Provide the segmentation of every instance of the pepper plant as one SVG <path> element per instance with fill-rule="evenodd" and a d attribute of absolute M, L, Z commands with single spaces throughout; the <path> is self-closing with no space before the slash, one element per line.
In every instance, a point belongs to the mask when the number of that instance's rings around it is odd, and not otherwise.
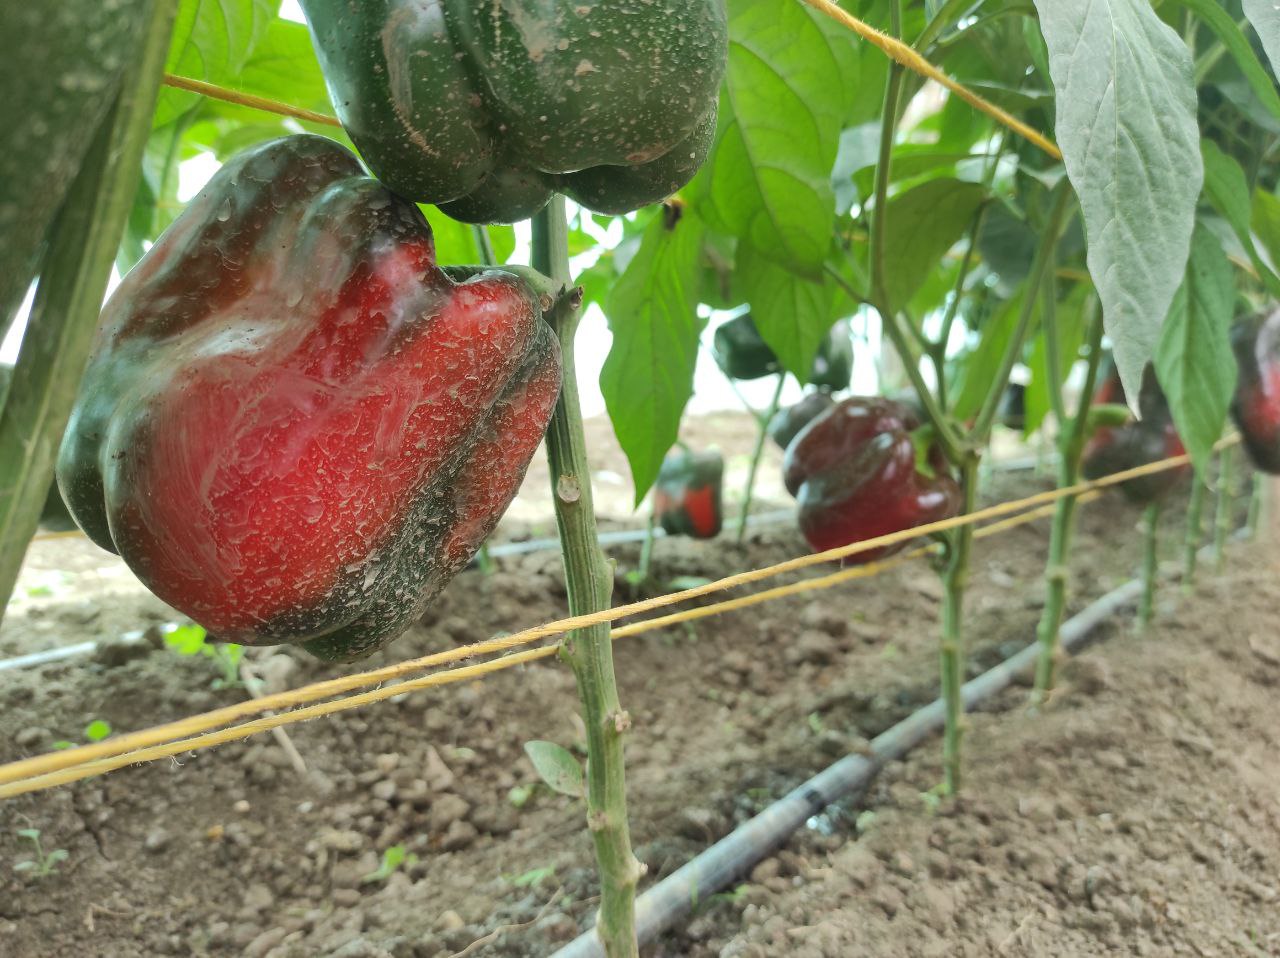
<path fill-rule="evenodd" d="M 1280 95 L 1263 61 L 1280 55 L 1280 24 L 1264 0 L 941 0 L 804 0 L 663 0 L 624 24 L 609 3 L 581 9 L 590 27 L 531 52 L 522 32 L 460 0 L 382 5 L 306 0 L 313 28 L 281 19 L 275 0 L 123 0 L 106 16 L 100 3 L 68 0 L 41 20 L 13 3 L 0 16 L 4 88 L 5 129 L 21 131 L 1 178 L 0 328 L 38 273 L 40 285 L 0 420 L 0 589 L 8 593 L 43 500 L 113 262 L 145 272 L 190 236 L 279 225 L 234 205 L 179 213 L 180 163 L 208 153 L 237 170 L 235 156 L 288 136 L 330 136 L 319 165 L 349 174 L 331 199 L 281 206 L 335 226 L 318 238 L 378 236 L 379 270 L 334 271 L 317 285 L 355 276 L 367 307 L 408 274 L 429 275 L 434 309 L 470 295 L 521 300 L 510 357 L 439 463 L 414 462 L 437 479 L 516 437 L 507 465 L 523 459 L 545 420 L 572 612 L 604 609 L 612 579 L 598 549 L 571 347 L 581 306 L 602 307 L 614 338 L 599 384 L 641 501 L 678 436 L 709 311 L 746 308 L 781 371 L 805 381 L 832 326 L 856 312 L 878 329 L 915 393 L 916 469 L 955 472 L 963 511 L 976 504 L 978 469 L 1012 368 L 1028 364 L 1027 430 L 1052 413 L 1069 483 L 1089 428 L 1088 387 L 1071 414 L 1063 391 L 1076 358 L 1095 373 L 1105 336 L 1131 399 L 1152 361 L 1178 435 L 1204 476 L 1234 388 L 1227 328 L 1239 293 L 1255 307 L 1280 295 L 1280 212 L 1273 145 Z M 239 566 L 183 573 L 222 628 L 262 638 L 301 638 L 338 657 L 371 649 L 413 619 L 424 589 L 477 547 L 510 496 L 480 495 L 443 481 L 390 522 L 400 552 L 430 545 L 428 584 L 382 548 L 357 550 L 361 576 L 323 550 L 310 554 L 301 581 L 229 581 Z M 603 876 L 599 934 L 610 956 L 636 953 L 632 903 L 639 874 L 627 833 L 622 743 L 630 721 L 617 700 L 606 624 L 570 634 L 563 647 L 579 683 L 588 735 L 587 809 Z M 113 494 L 100 515 L 85 504 L 96 485 L 179 493 L 182 478 L 149 468 L 140 447 L 174 439 L 175 462 L 188 463 L 194 437 L 151 433 L 147 415 L 102 423 L 137 442 L 117 468 L 128 481 L 93 471 L 90 431 L 72 430 L 64 468 L 77 512 L 164 590 L 169 551 L 139 514 L 152 500 Z M 946 534 L 940 670 L 947 717 L 943 768 L 948 791 L 960 785 L 965 601 L 972 531 Z M 182 408 L 181 386 L 139 374 L 154 344 L 184 333 L 146 315 L 110 309 L 120 328 L 96 352 L 89 378 L 102 391 L 164 393 Z M 549 317 L 565 371 L 565 388 L 513 431 L 500 427 L 511 389 L 549 367 L 542 318 Z M 495 259 L 505 263 L 516 244 L 508 223 L 531 216 L 535 274 L 435 271 L 435 263 L 484 262 L 483 238 L 463 222 L 491 222 Z M 1054 521 L 1042 644 L 1051 666 L 1064 596 L 1072 506 L 1065 501 Z M 304 108 L 288 121 L 231 100 L 157 86 L 165 72 Z M 331 350 L 289 352 L 301 384 L 343 365 L 337 323 Z M 304 511 L 328 500 L 286 469 L 271 478 Z M 618 244 L 597 245 L 588 210 L 621 215 Z M 218 589 L 244 589 L 263 602 L 241 623 Z M 234 346 L 198 322 L 197 308 L 183 320 L 210 336 L 174 359 Z M 232 301 L 244 288 L 210 281 L 201 296 Z M 952 87 L 942 96 L 916 72 L 924 61 Z M 593 252 L 596 265 L 571 277 L 569 252 Z M 243 352 L 260 352 L 266 333 L 241 329 Z M 856 39 L 842 19 L 853 15 L 879 32 Z M 93 72 L 95 83 L 59 82 L 78 69 Z M 584 207 L 571 222 L 557 192 Z M 353 166 L 351 145 L 383 186 Z M 233 253 L 272 255 L 247 241 Z M 276 523 L 286 545 L 299 529 Z"/>

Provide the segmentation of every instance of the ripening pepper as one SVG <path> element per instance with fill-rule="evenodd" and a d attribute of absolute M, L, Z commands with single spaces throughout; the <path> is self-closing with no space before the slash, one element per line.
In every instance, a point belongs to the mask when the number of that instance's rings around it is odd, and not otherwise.
<path fill-rule="evenodd" d="M 811 421 L 835 405 L 836 401 L 828 391 L 822 389 L 807 394 L 798 402 L 790 407 L 778 411 L 767 426 L 769 435 L 779 447 L 785 450 L 798 433 Z"/>
<path fill-rule="evenodd" d="M 778 357 L 763 339 L 749 312 L 721 324 L 714 332 L 712 352 L 717 364 L 728 377 L 735 380 L 752 380 L 779 373 L 782 367 Z M 842 321 L 834 324 L 828 335 L 820 345 L 807 380 L 808 384 L 837 391 L 848 388 L 852 379 L 853 357 L 852 345 L 847 324 Z"/>
<path fill-rule="evenodd" d="M 1232 405 L 1232 414 L 1251 460 L 1257 468 L 1272 474 L 1280 474 L 1280 309 L 1274 309 L 1269 313 L 1252 317 L 1236 324 L 1232 331 L 1232 341 L 1239 370 L 1237 386 Z"/>
<path fill-rule="evenodd" d="M 678 447 L 665 457 L 654 486 L 653 511 L 655 520 L 668 535 L 679 535 L 702 539 L 714 538 L 722 529 L 722 487 L 724 464 L 722 456 L 714 450 L 694 452 Z"/>
<path fill-rule="evenodd" d="M 373 173 L 395 191 L 418 202 L 436 203 L 450 216 L 468 222 L 512 222 L 533 216 L 557 190 L 592 210 L 617 215 L 666 198 L 688 182 L 705 159 L 715 133 L 718 92 L 727 61 L 727 18 L 723 0 L 502 0 L 490 3 L 456 0 L 301 0 L 336 112 Z"/>
<path fill-rule="evenodd" d="M 784 459 L 784 483 L 799 504 L 799 525 L 808 543 L 819 552 L 956 516 L 962 505 L 961 489 L 947 471 L 948 465 L 936 444 L 928 448 L 927 463 L 931 477 L 918 469 L 916 447 L 911 434 L 921 423 L 911 406 L 880 397 L 854 397 L 845 399 L 809 423 L 788 446 Z M 845 562 L 860 564 L 878 559 L 904 548 L 904 543 L 851 556 Z"/>
<path fill-rule="evenodd" d="M 511 273 L 488 270 L 458 283 L 436 265 L 432 232 L 418 209 L 367 176 L 349 150 L 320 136 L 296 135 L 255 147 L 226 164 L 125 278 L 104 308 L 94 351 L 61 449 L 56 473 L 76 521 L 97 544 L 119 554 L 153 592 L 224 640 L 248 644 L 301 643 L 323 659 L 350 660 L 372 652 L 408 627 L 482 543 L 514 496 L 549 420 L 560 386 L 559 350 L 532 285 Z"/>
<path fill-rule="evenodd" d="M 1147 367 L 1138 400 L 1142 418 L 1117 426 L 1104 426 L 1095 430 L 1082 453 L 1082 475 L 1088 479 L 1095 479 L 1175 456 L 1184 455 L 1186 451 L 1174 425 L 1167 401 L 1157 382 L 1152 367 Z M 1136 503 L 1148 503 L 1164 496 L 1191 470 L 1189 464 L 1128 480 L 1119 485 L 1127 498 Z M 1125 394 L 1117 372 L 1113 368 L 1095 392 L 1092 402 L 1094 406 L 1125 404 Z"/>

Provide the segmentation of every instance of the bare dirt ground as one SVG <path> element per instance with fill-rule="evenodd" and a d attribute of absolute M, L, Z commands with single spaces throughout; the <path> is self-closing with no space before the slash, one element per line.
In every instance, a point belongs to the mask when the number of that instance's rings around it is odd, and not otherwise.
<path fill-rule="evenodd" d="M 1040 715 L 1027 715 L 1024 689 L 1013 689 L 971 719 L 966 794 L 940 804 L 923 796 L 939 777 L 936 742 L 885 772 L 865 797 L 833 809 L 726 895 L 706 895 L 692 921 L 648 949 L 653 956 L 1042 955 L 1280 955 L 1280 718 L 1279 552 L 1257 543 L 1234 546 L 1224 571 L 1204 570 L 1194 592 L 1164 588 L 1153 627 L 1140 638 L 1121 619 L 1065 671 L 1063 688 Z M 448 686 L 289 728 L 305 772 L 267 735 L 0 803 L 0 956 L 244 955 L 253 958 L 547 955 L 591 922 L 595 878 L 580 804 L 541 787 L 521 747 L 534 738 L 581 746 L 572 675 L 549 659 L 472 684 Z M 628 753 L 634 842 L 653 879 L 663 876 L 802 780 L 934 697 L 938 577 L 921 561 L 869 580 L 620 641 L 616 648 L 622 698 L 636 722 Z M 70 538 L 37 543 L 0 634 L 0 658 L 92 639 L 105 643 L 95 656 L 0 674 L 0 761 L 42 752 L 104 719 L 118 734 L 245 698 L 243 688 L 212 688 L 218 673 L 211 659 L 116 642 L 124 633 L 181 620 L 90 544 Z M 495 573 L 463 572 L 421 625 L 358 670 L 442 649 L 565 614 L 559 557 L 547 552 L 500 560 Z M 969 605 L 972 671 L 988 667 L 1031 640 L 1040 608 L 1047 522 L 978 543 Z M 1113 495 L 1083 509 L 1074 559 L 1074 609 L 1132 575 L 1138 563 L 1137 511 Z M 804 552 L 798 532 L 786 524 L 754 532 L 746 545 L 660 540 L 655 557 L 660 576 L 721 576 Z M 609 524 L 632 523 L 626 467 L 602 424 L 592 425 L 597 497 Z M 731 453 L 727 489 L 740 488 L 752 425 L 728 414 L 696 420 L 687 439 L 712 439 Z M 336 674 L 303 654 L 280 648 L 249 653 L 271 688 L 287 688 Z M 499 537 L 550 534 L 540 464 Z M 67 852 L 45 877 L 12 868 L 34 853 L 19 829 L 38 829 L 44 851 Z M 996 476 L 983 497 L 1003 501 L 1049 484 L 1028 474 Z M 772 449 L 761 483 L 762 511 L 786 506 Z M 1165 559 L 1179 556 L 1181 499 L 1166 512 Z M 382 852 L 399 845 L 414 857 L 388 875 L 376 875 Z M 622 572 L 636 563 L 636 548 L 611 548 Z"/>

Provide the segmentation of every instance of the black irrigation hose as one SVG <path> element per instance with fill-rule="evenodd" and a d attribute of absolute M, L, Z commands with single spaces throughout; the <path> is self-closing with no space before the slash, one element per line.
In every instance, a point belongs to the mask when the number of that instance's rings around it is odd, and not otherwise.
<path fill-rule="evenodd" d="M 835 801 L 864 789 L 886 764 L 899 759 L 944 726 L 944 704 L 939 698 L 875 738 L 867 753 L 845 756 L 739 827 L 637 898 L 637 930 L 640 943 L 648 943 L 691 913 L 698 903 L 749 873 L 756 864 L 782 846 L 805 822 Z M 1132 603 L 1142 594 L 1142 583 L 1136 579 L 1108 592 L 1061 626 L 1061 646 L 1068 653 L 1083 644 L 1091 632 L 1119 610 Z M 1019 673 L 1032 669 L 1039 653 L 1039 643 L 1033 642 L 1023 650 L 963 686 L 963 698 L 966 711 L 1008 687 Z M 552 958 L 603 958 L 603 951 L 592 928 L 556 952 Z"/>

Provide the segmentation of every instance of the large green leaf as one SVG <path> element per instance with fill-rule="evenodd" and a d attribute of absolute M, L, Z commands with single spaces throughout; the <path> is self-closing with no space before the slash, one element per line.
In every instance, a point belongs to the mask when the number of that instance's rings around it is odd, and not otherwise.
<path fill-rule="evenodd" d="M 719 123 L 713 152 L 688 192 L 711 228 L 730 234 L 789 269 L 816 279 L 820 274 L 834 226 L 835 204 L 831 176 L 843 120 L 849 110 L 848 72 L 857 64 L 855 48 L 847 32 L 798 3 L 778 3 L 773 0 L 736 0 L 731 5 L 729 62 L 721 98 Z"/>
<path fill-rule="evenodd" d="M 4 335 L 36 272 L 39 252 L 65 194 L 76 177 L 91 140 L 111 102 L 123 71 L 132 60 L 150 4 L 144 0 L 127 0 L 108 6 L 100 0 L 59 0 L 55 3 L 18 2 L 0 3 L 0 128 L 5 131 L 5 144 L 0 153 L 0 336 Z"/>
<path fill-rule="evenodd" d="M 833 282 L 811 282 L 776 265 L 771 259 L 749 248 L 744 248 L 737 255 L 736 272 L 739 290 L 750 304 L 752 317 L 762 337 L 778 357 L 784 367 L 802 382 L 807 380 L 818 348 L 848 300 Z"/>
<path fill-rule="evenodd" d="M 1280 72 L 1280 8 L 1274 0 L 1243 0 L 1242 4 L 1244 12 L 1258 35 L 1274 71 Z"/>
<path fill-rule="evenodd" d="M 1202 227 L 1196 227 L 1183 281 L 1177 289 L 1155 358 L 1157 377 L 1167 397 L 1176 427 L 1198 470 L 1208 467 L 1213 445 L 1221 434 L 1238 375 L 1229 339 L 1235 294 L 1231 267 L 1216 236 Z"/>
<path fill-rule="evenodd" d="M 182 0 L 174 30 L 165 72 L 220 85 L 226 85 L 240 74 L 258 42 L 277 13 L 279 3 L 271 0 Z M 166 125 L 201 101 L 199 95 L 165 87 L 157 103 L 154 124 L 158 127 Z"/>
<path fill-rule="evenodd" d="M 1257 97 L 1274 117 L 1280 118 L 1280 96 L 1277 92 L 1274 84 L 1254 52 L 1248 40 L 1227 11 L 1221 5 L 1221 0 L 1179 0 L 1213 31 L 1234 60 Z M 1270 7 L 1273 15 L 1275 11 L 1274 1 L 1264 4 Z"/>
<path fill-rule="evenodd" d="M 906 305 L 931 271 L 936 269 L 942 256 L 963 235 L 985 195 L 985 188 L 978 184 L 963 182 L 950 177 L 927 182 L 894 197 L 887 204 L 884 250 L 884 280 L 890 308 L 898 310 Z"/>
<path fill-rule="evenodd" d="M 605 310 L 614 340 L 601 372 L 600 385 L 617 438 L 630 464 L 638 503 L 654 481 L 663 458 L 677 438 L 682 413 L 692 393 L 699 338 L 704 322 L 697 314 L 701 248 L 705 229 L 699 219 L 687 211 L 675 218 L 664 208 L 649 223 L 638 249 L 608 295 Z"/>
<path fill-rule="evenodd" d="M 1160 328 L 1185 267 L 1202 178 L 1191 56 L 1182 39 L 1156 16 L 1147 0 L 1035 0 L 1048 50 L 1057 100 L 1056 134 L 1071 181 L 1079 197 L 1088 237 L 1088 265 L 1100 296 L 1117 366 L 1129 396 L 1139 396 L 1141 375 L 1160 338 Z"/>

